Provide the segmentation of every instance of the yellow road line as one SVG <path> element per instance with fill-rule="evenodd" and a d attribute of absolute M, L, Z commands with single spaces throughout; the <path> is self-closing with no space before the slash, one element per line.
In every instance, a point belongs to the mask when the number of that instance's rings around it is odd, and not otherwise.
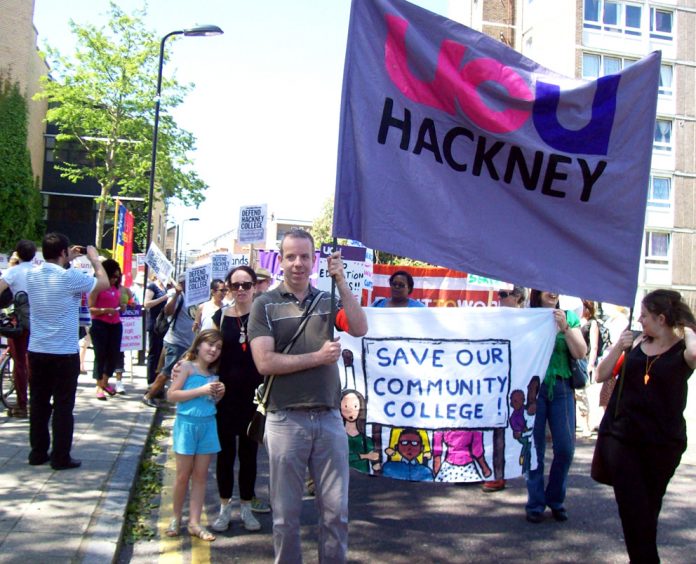
<path fill-rule="evenodd" d="M 173 516 L 173 490 L 176 473 L 176 462 L 175 455 L 169 443 L 167 450 L 167 454 L 164 471 L 158 525 L 160 540 L 160 551 L 159 564 L 183 564 L 184 560 L 182 537 L 167 537 L 165 533 Z M 210 564 L 211 560 L 210 551 L 210 543 L 195 537 L 191 537 L 191 564 Z M 201 516 L 201 525 L 207 525 L 207 518 L 204 510 Z M 181 529 L 183 535 L 185 529 Z"/>
<path fill-rule="evenodd" d="M 167 448 L 166 460 L 164 470 L 158 525 L 159 536 L 160 540 L 160 551 L 159 564 L 183 564 L 182 543 L 181 537 L 167 537 L 165 533 L 173 517 L 173 491 L 174 479 L 176 475 L 176 463 L 174 453 L 171 448 L 171 443 Z"/>

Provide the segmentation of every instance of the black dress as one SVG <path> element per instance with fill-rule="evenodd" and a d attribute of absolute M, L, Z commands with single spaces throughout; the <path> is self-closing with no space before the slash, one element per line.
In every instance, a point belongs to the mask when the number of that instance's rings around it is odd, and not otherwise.
<path fill-rule="evenodd" d="M 253 402 L 255 389 L 263 382 L 263 378 L 258 372 L 254 363 L 248 341 L 244 350 L 239 341 L 240 335 L 240 325 L 246 327 L 249 318 L 249 314 L 239 317 L 222 317 L 223 309 L 216 311 L 212 318 L 214 324 L 220 329 L 223 336 L 223 343 L 220 363 L 218 371 L 220 380 L 225 386 L 225 394 L 217 405 L 218 421 L 227 426 L 231 426 L 236 434 L 246 433 L 246 429 L 257 407 Z"/>
<path fill-rule="evenodd" d="M 687 400 L 687 381 L 693 371 L 684 360 L 685 343 L 682 339 L 658 357 L 647 357 L 639 345 L 628 354 L 623 389 L 619 398 L 619 383 L 615 388 L 600 427 L 600 434 L 609 435 L 614 446 L 609 462 L 613 479 L 614 492 L 620 515 L 630 562 L 659 562 L 656 539 L 659 514 L 664 494 L 686 448 L 686 424 L 683 415 Z"/>

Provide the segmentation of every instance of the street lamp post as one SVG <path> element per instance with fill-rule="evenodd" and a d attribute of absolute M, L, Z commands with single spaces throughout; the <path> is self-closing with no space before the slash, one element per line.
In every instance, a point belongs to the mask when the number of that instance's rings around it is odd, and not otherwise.
<path fill-rule="evenodd" d="M 167 39 L 175 35 L 194 36 L 213 36 L 222 34 L 224 32 L 218 26 L 210 25 L 205 25 L 188 29 L 172 31 L 165 35 L 161 40 L 160 47 L 154 121 L 151 163 L 149 183 L 148 215 L 147 222 L 146 251 L 150 248 L 152 233 L 152 220 L 154 200 L 155 175 L 156 165 L 159 119 L 162 77 L 165 43 Z M 145 268 L 145 276 L 147 281 L 148 269 L 147 262 Z"/>
<path fill-rule="evenodd" d="M 148 213 L 147 214 L 147 230 L 145 252 L 147 253 L 151 244 L 152 232 L 152 222 L 154 199 L 155 175 L 156 165 L 159 119 L 162 76 L 164 57 L 164 49 L 166 40 L 174 35 L 195 36 L 202 36 L 202 37 L 219 35 L 223 34 L 222 29 L 214 25 L 205 25 L 187 29 L 172 31 L 167 34 L 161 39 L 159 57 L 153 133 L 151 163 L 149 182 Z M 146 261 L 144 272 L 144 280 L 146 288 L 149 278 L 149 268 Z M 145 316 L 143 316 L 143 335 L 145 335 Z M 143 351 L 145 347 L 145 339 L 143 339 Z M 142 363 L 142 359 L 138 362 Z"/>
<path fill-rule="evenodd" d="M 184 231 L 184 225 L 187 221 L 191 222 L 195 222 L 199 221 L 199 217 L 193 217 L 185 219 L 181 222 L 180 226 L 181 227 L 177 226 L 177 233 L 175 255 L 176 260 L 175 267 L 176 276 L 185 271 L 185 262 L 182 269 L 180 268 L 181 258 L 179 251 L 179 242 L 181 239 L 181 248 L 183 253 L 185 248 L 185 243 L 183 235 Z M 181 231 L 181 236 L 179 236 L 179 231 Z"/>

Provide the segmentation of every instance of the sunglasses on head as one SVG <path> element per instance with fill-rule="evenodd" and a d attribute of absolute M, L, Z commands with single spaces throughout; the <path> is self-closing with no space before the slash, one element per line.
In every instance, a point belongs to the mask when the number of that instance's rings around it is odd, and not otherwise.
<path fill-rule="evenodd" d="M 230 289 L 234 291 L 238 291 L 240 288 L 246 291 L 247 290 L 249 290 L 255 285 L 251 282 L 234 282 L 229 284 Z"/>

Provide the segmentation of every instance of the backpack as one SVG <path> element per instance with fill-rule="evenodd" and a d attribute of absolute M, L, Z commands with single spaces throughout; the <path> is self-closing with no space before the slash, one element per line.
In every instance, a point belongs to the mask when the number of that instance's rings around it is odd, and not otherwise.
<path fill-rule="evenodd" d="M 598 346 L 597 359 L 601 358 L 604 353 L 609 349 L 612 344 L 610 336 L 610 332 L 608 328 L 602 320 L 596 319 L 597 324 L 599 332 L 598 341 Z"/>
<path fill-rule="evenodd" d="M 181 295 L 180 301 L 176 308 L 175 312 L 171 317 L 165 316 L 164 308 L 161 310 L 156 319 L 153 328 L 153 333 L 156 338 L 164 338 L 172 324 L 175 324 L 179 313 L 183 305 L 184 299 Z"/>
<path fill-rule="evenodd" d="M 13 294 L 10 288 L 8 286 L 0 295 L 0 309 L 4 309 L 10 307 L 13 302 Z"/>

